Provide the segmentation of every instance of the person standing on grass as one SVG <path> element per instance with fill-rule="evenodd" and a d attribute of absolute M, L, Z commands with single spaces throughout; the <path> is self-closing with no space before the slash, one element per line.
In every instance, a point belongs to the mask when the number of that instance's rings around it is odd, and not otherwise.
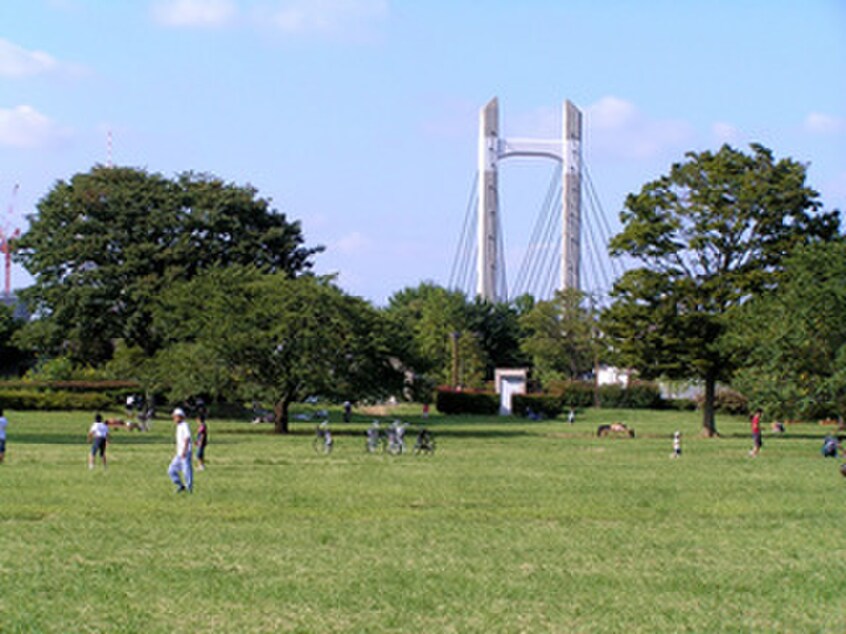
<path fill-rule="evenodd" d="M 2 407 L 0 410 L 0 465 L 4 462 L 5 455 L 6 435 L 6 430 L 8 422 L 4 415 Z"/>
<path fill-rule="evenodd" d="M 762 415 L 762 411 L 759 407 L 753 414 L 750 420 L 753 443 L 753 447 L 749 454 L 752 458 L 758 455 L 762 446 L 761 419 Z"/>
<path fill-rule="evenodd" d="M 205 470 L 204 456 L 206 446 L 208 443 L 208 427 L 206 421 L 206 417 L 204 413 L 200 413 L 197 417 L 198 425 L 199 423 L 196 440 L 198 467 L 200 471 Z"/>
<path fill-rule="evenodd" d="M 102 415 L 97 413 L 88 433 L 88 441 L 92 443 L 88 459 L 88 466 L 89 470 L 94 468 L 96 455 L 99 453 L 104 470 L 107 466 L 106 449 L 108 442 L 109 427 L 103 420 Z"/>
<path fill-rule="evenodd" d="M 168 475 L 177 487 L 176 492 L 180 493 L 186 490 L 191 493 L 193 489 L 192 444 L 190 428 L 186 420 L 185 412 L 180 408 L 175 408 L 172 413 L 172 419 L 175 425 L 176 453 L 168 468 Z"/>

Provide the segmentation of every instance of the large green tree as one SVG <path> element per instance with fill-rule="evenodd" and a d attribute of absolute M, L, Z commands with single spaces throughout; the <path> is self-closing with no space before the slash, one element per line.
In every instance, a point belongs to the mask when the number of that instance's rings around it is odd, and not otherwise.
<path fill-rule="evenodd" d="M 14 310 L 12 306 L 0 301 L 0 376 L 7 375 L 16 376 L 23 368 L 27 359 L 25 351 L 19 349 L 14 343 L 14 336 L 24 325 L 23 321 L 15 318 Z"/>
<path fill-rule="evenodd" d="M 187 282 L 171 286 L 157 304 L 153 328 L 166 344 L 156 358 L 161 386 L 203 393 L 221 389 L 226 384 L 234 385 L 240 396 L 274 403 L 277 433 L 288 433 L 289 406 L 312 395 L 349 400 L 382 397 L 399 392 L 402 383 L 389 342 L 385 320 L 381 314 L 362 299 L 345 294 L 328 280 L 306 275 L 293 279 L 283 273 L 265 274 L 253 268 L 231 267 L 225 269 L 213 269 Z M 182 357 L 226 369 L 224 373 L 203 371 L 190 367 L 180 370 Z M 198 307 L 197 298 L 202 298 L 202 306 Z"/>
<path fill-rule="evenodd" d="M 823 211 L 816 192 L 806 184 L 806 166 L 791 159 L 775 160 L 770 150 L 754 143 L 750 155 L 724 145 L 718 152 L 687 153 L 687 161 L 672 165 L 669 174 L 643 186 L 639 193 L 628 195 L 621 216 L 623 229 L 611 242 L 612 255 L 631 257 L 636 264 L 614 286 L 611 306 L 605 314 L 603 330 L 620 364 L 637 369 L 644 377 L 699 378 L 704 384 L 703 432 L 715 435 L 714 404 L 716 382 L 729 379 L 735 367 L 722 339 L 731 324 L 731 312 L 742 303 L 776 284 L 785 257 L 800 245 L 833 239 L 839 231 L 839 213 Z"/>
<path fill-rule="evenodd" d="M 790 419 L 807 419 L 819 416 L 842 416 L 846 410 L 846 244 L 838 242 L 803 248 L 788 259 L 778 287 L 771 292 L 747 302 L 735 316 L 734 325 L 728 341 L 734 345 L 739 367 L 733 384 L 771 416 Z"/>
<path fill-rule="evenodd" d="M 175 282 L 190 279 L 203 270 L 234 265 L 253 265 L 264 271 L 292 277 L 311 268 L 311 257 L 321 249 L 304 247 L 300 225 L 272 209 L 268 200 L 260 198 L 254 188 L 227 183 L 210 175 L 185 173 L 172 180 L 140 169 L 95 167 L 90 172 L 77 174 L 68 181 L 59 181 L 39 202 L 28 232 L 17 241 L 15 257 L 32 275 L 36 282 L 22 294 L 39 319 L 28 331 L 30 343 L 48 353 L 64 347 L 77 362 L 97 364 L 111 357 L 113 340 L 120 339 L 153 353 L 161 343 L 149 329 L 151 308 L 158 294 Z"/>
<path fill-rule="evenodd" d="M 598 345 L 594 315 L 584 293 L 574 289 L 557 291 L 553 300 L 537 302 L 530 311 L 521 316 L 521 324 L 526 334 L 521 343 L 522 350 L 531 358 L 536 378 L 545 383 L 554 380 L 575 379 L 593 371 L 598 353 Z"/>
<path fill-rule="evenodd" d="M 459 291 L 451 291 L 427 282 L 413 288 L 407 288 L 394 294 L 384 312 L 389 320 L 403 361 L 407 368 L 417 375 L 429 377 L 436 383 L 449 384 L 453 378 L 454 370 L 459 373 L 458 381 L 468 386 L 483 381 L 486 363 L 480 347 L 477 334 L 469 329 L 468 305 L 467 298 Z M 459 362 L 460 367 L 456 368 L 455 360 Z"/>

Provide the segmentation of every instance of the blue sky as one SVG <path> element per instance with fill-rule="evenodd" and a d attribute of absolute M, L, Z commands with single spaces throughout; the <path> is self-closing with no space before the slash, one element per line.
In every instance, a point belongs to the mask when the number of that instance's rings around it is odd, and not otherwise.
<path fill-rule="evenodd" d="M 585 114 L 584 157 L 612 227 L 626 195 L 664 172 L 687 151 L 763 143 L 777 155 L 809 163 L 809 180 L 827 208 L 846 210 L 846 2 L 842 0 L 639 0 L 488 0 L 4 0 L 0 4 L 0 198 L 3 228 L 26 227 L 25 217 L 54 183 L 109 160 L 107 137 L 111 131 L 113 162 L 171 176 L 184 171 L 209 172 L 234 183 L 254 185 L 277 209 L 300 221 L 308 244 L 327 246 L 316 262 L 318 272 L 337 272 L 342 288 L 382 305 L 395 292 L 426 280 L 447 284 L 475 170 L 479 108 L 498 96 L 504 136 L 557 138 L 561 103 L 570 98 Z M 521 160 L 501 165 L 504 226 L 510 271 L 524 247 L 541 205 L 551 169 L 544 161 Z M 22 269 L 13 268 L 14 287 L 32 282 Z"/>

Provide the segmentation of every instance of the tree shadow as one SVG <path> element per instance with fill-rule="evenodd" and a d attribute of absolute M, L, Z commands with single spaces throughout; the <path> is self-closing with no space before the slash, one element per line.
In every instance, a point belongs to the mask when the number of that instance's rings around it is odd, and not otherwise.
<path fill-rule="evenodd" d="M 9 444 L 60 445 L 79 445 L 84 446 L 90 444 L 87 440 L 85 435 L 65 433 L 52 434 L 23 432 L 21 433 L 9 434 Z M 117 440 L 110 436 L 109 444 L 130 445 L 141 445 L 170 444 L 173 440 L 160 436 L 150 436 L 146 434 L 139 434 L 135 436 L 119 436 Z"/>

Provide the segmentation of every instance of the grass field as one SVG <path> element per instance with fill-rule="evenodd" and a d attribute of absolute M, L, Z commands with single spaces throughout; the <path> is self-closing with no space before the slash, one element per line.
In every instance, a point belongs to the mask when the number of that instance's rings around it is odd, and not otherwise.
<path fill-rule="evenodd" d="M 159 419 L 150 433 L 114 431 L 108 471 L 86 469 L 88 413 L 6 412 L 10 421 L 6 463 L 0 467 L 0 632 L 480 632 L 845 632 L 846 623 L 846 480 L 838 474 L 838 461 L 822 459 L 819 452 L 824 427 L 795 424 L 782 437 L 766 437 L 761 456 L 749 459 L 748 423 L 740 419 L 719 418 L 720 439 L 701 439 L 695 413 L 590 411 L 575 424 L 470 418 L 430 419 L 439 447 L 435 456 L 366 455 L 362 432 L 368 421 L 334 425 L 337 446 L 330 457 L 316 455 L 311 448 L 313 423 L 295 423 L 292 437 L 274 437 L 267 426 L 212 420 L 207 471 L 197 473 L 194 495 L 175 495 L 165 472 L 173 452 L 172 424 Z M 597 424 L 621 419 L 637 429 L 637 439 L 594 437 Z M 684 456 L 669 460 L 673 430 L 683 431 Z"/>

